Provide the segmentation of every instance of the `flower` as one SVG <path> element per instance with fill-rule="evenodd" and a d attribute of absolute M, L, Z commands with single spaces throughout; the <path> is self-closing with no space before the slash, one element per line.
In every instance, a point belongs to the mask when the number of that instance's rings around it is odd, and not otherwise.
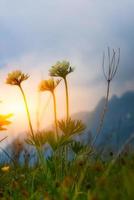
<path fill-rule="evenodd" d="M 14 71 L 8 74 L 6 81 L 7 84 L 14 85 L 18 86 L 21 92 L 23 98 L 26 111 L 29 125 L 30 130 L 33 137 L 34 137 L 33 127 L 32 126 L 30 114 L 27 101 L 25 93 L 21 85 L 22 81 L 26 80 L 30 77 L 28 76 L 30 75 L 22 73 L 20 70 L 15 70 L 17 71 Z"/>
<path fill-rule="evenodd" d="M 9 125 L 11 122 L 7 119 L 13 115 L 11 114 L 7 114 L 9 115 L 0 115 L 0 131 L 6 130 L 5 126 L 4 128 L 3 126 Z"/>
<path fill-rule="evenodd" d="M 55 137 L 57 140 L 58 136 L 58 130 L 57 117 L 57 113 L 56 100 L 55 91 L 54 91 L 56 87 L 57 87 L 61 80 L 55 80 L 53 78 L 46 80 L 42 80 L 40 84 L 39 85 L 39 91 L 45 92 L 46 91 L 52 92 L 51 93 L 53 97 L 54 114 L 55 126 L 55 134 L 56 132 Z"/>
<path fill-rule="evenodd" d="M 50 76 L 60 77 L 64 78 L 70 73 L 74 71 L 75 70 L 71 67 L 69 62 L 67 61 L 60 61 L 62 62 L 58 61 L 54 66 L 53 65 L 49 71 Z"/>
<path fill-rule="evenodd" d="M 12 85 L 16 85 L 20 86 L 21 82 L 28 79 L 29 77 L 29 75 L 27 74 L 22 73 L 20 70 L 16 70 L 8 74 L 6 81 L 6 83 Z"/>
<path fill-rule="evenodd" d="M 49 91 L 53 92 L 56 87 L 57 87 L 61 80 L 57 79 L 59 80 L 55 80 L 52 78 L 47 80 L 42 80 L 40 84 L 39 85 L 39 91 Z"/>
<path fill-rule="evenodd" d="M 4 172 L 8 172 L 10 170 L 10 166 L 7 165 L 3 167 L 0 169 Z"/>

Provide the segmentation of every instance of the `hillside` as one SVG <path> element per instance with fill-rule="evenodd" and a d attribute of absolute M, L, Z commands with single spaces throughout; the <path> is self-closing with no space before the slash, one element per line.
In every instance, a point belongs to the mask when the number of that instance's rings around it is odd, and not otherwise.
<path fill-rule="evenodd" d="M 104 144 L 108 143 L 114 145 L 118 150 L 118 148 L 129 136 L 133 131 L 134 133 L 134 93 L 133 91 L 129 91 L 125 93 L 120 97 L 118 97 L 115 95 L 109 100 L 108 109 L 108 110 L 105 117 L 103 128 L 99 137 L 97 141 L 97 144 Z M 104 106 L 105 100 L 103 97 L 92 112 L 84 112 L 78 113 L 73 115 L 73 118 L 80 119 L 84 121 L 86 123 L 87 127 L 87 132 L 91 132 L 93 137 L 96 132 L 96 128 L 99 122 L 100 116 Z"/>

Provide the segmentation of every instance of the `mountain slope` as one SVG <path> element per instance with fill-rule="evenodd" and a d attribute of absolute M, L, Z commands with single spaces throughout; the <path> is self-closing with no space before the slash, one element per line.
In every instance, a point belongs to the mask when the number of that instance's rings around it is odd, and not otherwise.
<path fill-rule="evenodd" d="M 107 144 L 105 143 L 111 144 L 115 146 L 119 146 L 129 137 L 132 132 L 134 132 L 134 91 L 130 91 L 125 93 L 120 97 L 118 97 L 114 95 L 109 101 L 108 105 L 108 109 L 104 120 L 103 128 L 99 137 L 98 136 L 97 144 Z M 73 115 L 73 118 L 80 119 L 84 122 L 86 123 L 88 132 L 91 132 L 93 136 L 96 132 L 97 125 L 99 124 L 100 117 L 104 107 L 105 100 L 103 97 L 99 102 L 95 109 L 91 112 L 84 112 Z"/>

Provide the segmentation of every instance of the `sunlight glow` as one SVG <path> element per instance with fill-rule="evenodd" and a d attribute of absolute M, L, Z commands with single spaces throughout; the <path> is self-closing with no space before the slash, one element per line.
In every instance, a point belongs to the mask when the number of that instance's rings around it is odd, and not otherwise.
<path fill-rule="evenodd" d="M 14 114 L 15 115 L 19 115 L 21 118 L 24 114 L 24 107 L 25 106 L 21 105 L 22 104 L 18 102 L 16 103 L 15 103 L 11 105 L 10 104 L 7 106 L 7 110 Z"/>

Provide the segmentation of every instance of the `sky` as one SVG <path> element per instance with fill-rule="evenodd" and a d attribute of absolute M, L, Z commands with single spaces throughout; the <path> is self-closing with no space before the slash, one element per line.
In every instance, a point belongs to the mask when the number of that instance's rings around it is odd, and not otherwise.
<path fill-rule="evenodd" d="M 22 0 L 0 0 L 0 79 L 1 89 L 0 98 L 2 102 L 0 105 L 1 112 L 14 112 L 14 119 L 17 120 L 17 126 L 24 127 L 26 118 L 23 106 L 23 102 L 20 94 L 18 88 L 12 87 L 5 84 L 5 80 L 7 73 L 15 69 L 19 69 L 30 75 L 29 80 L 25 82 L 23 86 L 26 92 L 31 113 L 33 120 L 36 113 L 36 109 L 38 105 L 37 87 L 40 80 L 48 78 L 48 69 L 59 60 L 70 60 L 71 66 L 75 67 L 75 72 L 69 75 L 69 80 L 70 108 L 72 113 L 88 110 L 89 111 L 93 109 L 101 97 L 105 95 L 106 83 L 102 71 L 102 53 L 106 51 L 108 46 L 116 49 L 121 48 L 121 57 L 118 72 L 112 84 L 111 95 L 115 94 L 119 95 L 128 90 L 134 90 L 134 58 L 133 54 L 134 50 L 134 28 L 133 24 L 134 14 L 133 10 L 134 4 L 134 0 L 114 0 L 110 1 L 106 0 Z M 64 108 L 65 104 L 64 93 L 64 87 L 63 82 L 56 92 L 59 117 L 64 116 Z M 48 125 L 52 117 L 50 113 L 52 113 L 52 102 L 50 99 L 50 103 L 42 120 L 44 124 Z M 40 98 L 42 106 L 46 104 L 49 98 L 49 94 L 43 94 Z M 16 129 L 15 122 L 10 126 L 14 133 Z"/>

